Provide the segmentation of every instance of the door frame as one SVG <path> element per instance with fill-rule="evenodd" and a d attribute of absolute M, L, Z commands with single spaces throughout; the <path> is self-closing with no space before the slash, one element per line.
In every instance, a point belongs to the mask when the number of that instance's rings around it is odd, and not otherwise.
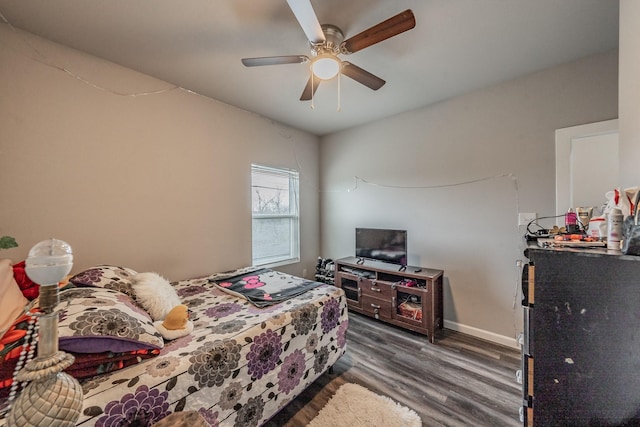
<path fill-rule="evenodd" d="M 555 152 L 556 180 L 556 215 L 562 215 L 567 212 L 570 207 L 571 197 L 570 167 L 571 163 L 571 144 L 574 139 L 613 133 L 618 133 L 618 119 L 609 120 L 559 129 L 555 130 L 555 139 L 556 143 Z M 564 217 L 558 217 L 555 223 L 559 226 L 564 226 Z"/>

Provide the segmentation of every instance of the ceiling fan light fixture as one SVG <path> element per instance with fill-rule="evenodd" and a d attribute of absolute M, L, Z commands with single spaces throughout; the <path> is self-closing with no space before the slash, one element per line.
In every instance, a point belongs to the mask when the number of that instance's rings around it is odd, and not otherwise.
<path fill-rule="evenodd" d="M 311 70 L 316 78 L 324 80 L 328 80 L 333 78 L 340 72 L 341 64 L 340 60 L 334 55 L 328 54 L 321 54 L 314 58 L 311 64 Z"/>

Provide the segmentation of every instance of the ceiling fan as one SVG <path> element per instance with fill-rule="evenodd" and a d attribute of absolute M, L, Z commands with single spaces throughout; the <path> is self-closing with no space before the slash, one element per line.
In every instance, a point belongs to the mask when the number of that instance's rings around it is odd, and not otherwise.
<path fill-rule="evenodd" d="M 373 90 L 377 90 L 385 84 L 384 80 L 361 68 L 347 61 L 342 61 L 337 55 L 349 55 L 406 31 L 415 27 L 415 18 L 412 11 L 408 9 L 357 34 L 345 40 L 343 33 L 337 26 L 327 24 L 320 25 L 312 6 L 310 0 L 287 0 L 288 4 L 306 35 L 310 43 L 311 51 L 310 57 L 305 55 L 274 56 L 266 57 L 243 58 L 242 63 L 247 67 L 301 63 L 310 63 L 311 75 L 300 98 L 301 101 L 311 100 L 322 80 L 332 79 L 340 73 L 356 81 Z"/>

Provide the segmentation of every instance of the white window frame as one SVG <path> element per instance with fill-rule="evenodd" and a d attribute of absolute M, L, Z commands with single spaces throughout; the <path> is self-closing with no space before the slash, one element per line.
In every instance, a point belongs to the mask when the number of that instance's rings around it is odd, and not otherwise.
<path fill-rule="evenodd" d="M 296 170 L 281 168 L 277 168 L 253 164 L 251 166 L 251 187 L 252 235 L 252 266 L 270 267 L 294 263 L 300 261 L 299 200 L 299 172 Z M 288 186 L 288 191 L 289 213 L 258 214 L 254 212 L 254 198 L 255 182 L 254 178 L 256 173 L 265 174 L 271 174 L 282 177 L 287 177 L 289 181 Z M 271 219 L 290 219 L 290 230 L 289 253 L 285 256 L 278 256 L 255 258 L 255 248 L 256 242 L 253 235 L 254 225 L 254 221 L 263 221 Z"/>

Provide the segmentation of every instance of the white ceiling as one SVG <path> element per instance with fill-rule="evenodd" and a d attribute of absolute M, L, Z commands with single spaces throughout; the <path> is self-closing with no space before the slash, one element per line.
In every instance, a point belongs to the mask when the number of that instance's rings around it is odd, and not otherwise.
<path fill-rule="evenodd" d="M 343 58 L 386 80 L 387 84 L 376 92 L 348 78 L 342 78 L 340 95 L 341 111 L 337 111 L 338 99 L 337 79 L 321 84 L 314 99 L 315 108 L 298 100 L 310 74 L 307 63 L 246 68 L 239 61 L 244 57 L 309 54 L 309 46 L 304 34 L 285 0 L 0 0 L 0 13 L 13 26 L 175 84 L 198 93 L 318 135 L 326 134 L 427 105 L 470 91 L 591 54 L 616 48 L 618 44 L 618 0 L 311 0 L 319 22 L 339 26 L 347 38 L 406 9 L 412 9 L 417 20 L 414 29 Z"/>

